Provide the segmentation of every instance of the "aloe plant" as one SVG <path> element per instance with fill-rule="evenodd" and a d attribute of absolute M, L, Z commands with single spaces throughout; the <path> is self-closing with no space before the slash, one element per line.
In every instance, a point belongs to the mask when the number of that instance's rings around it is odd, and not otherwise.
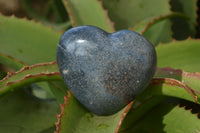
<path fill-rule="evenodd" d="M 29 18 L 33 18 L 33 20 L 11 16 L 0 15 L 0 61 L 1 65 L 0 72 L 0 131 L 6 133 L 24 132 L 35 133 L 35 132 L 46 133 L 52 132 L 59 133 L 112 133 L 153 132 L 157 133 L 164 132 L 174 133 L 183 132 L 200 132 L 199 100 L 200 96 L 200 64 L 199 60 L 200 54 L 200 40 L 196 38 L 198 32 L 196 27 L 199 27 L 197 20 L 198 16 L 197 11 L 198 7 L 197 0 L 168 0 L 164 1 L 158 0 L 109 0 L 61 0 L 63 1 L 50 0 L 45 7 L 46 14 L 42 15 L 31 6 L 31 1 L 27 0 L 22 1 L 25 10 Z M 62 33 L 72 27 L 80 25 L 91 25 L 99 27 L 110 33 L 123 29 L 127 29 L 135 31 L 141 34 L 153 43 L 157 52 L 158 67 L 152 81 L 144 92 L 140 94 L 137 98 L 116 114 L 108 116 L 97 116 L 85 109 L 74 97 L 63 82 L 56 63 L 56 48 Z"/>

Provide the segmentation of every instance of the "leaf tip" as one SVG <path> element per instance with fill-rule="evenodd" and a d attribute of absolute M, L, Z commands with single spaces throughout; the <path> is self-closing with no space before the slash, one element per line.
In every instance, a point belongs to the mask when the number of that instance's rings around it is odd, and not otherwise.
<path fill-rule="evenodd" d="M 113 32 L 115 32 L 115 24 L 110 18 L 108 12 L 109 11 L 105 9 L 103 5 L 103 1 L 98 1 L 103 11 L 104 11 L 108 22 L 111 26 L 112 33 Z"/>

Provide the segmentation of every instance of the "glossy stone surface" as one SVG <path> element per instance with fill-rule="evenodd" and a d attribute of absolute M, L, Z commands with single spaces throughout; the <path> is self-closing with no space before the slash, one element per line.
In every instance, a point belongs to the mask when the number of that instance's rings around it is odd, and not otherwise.
<path fill-rule="evenodd" d="M 132 31 L 126 30 L 122 30 L 111 34 L 104 31 L 96 27 L 90 26 L 80 26 L 71 29 L 64 33 L 59 42 L 57 50 L 57 61 L 60 72 L 66 84 L 75 97 L 89 110 L 94 113 L 98 115 L 110 115 L 115 113 L 119 111 L 137 96 L 150 82 L 155 72 L 156 66 L 156 55 L 155 50 L 151 43 L 138 33 Z"/>

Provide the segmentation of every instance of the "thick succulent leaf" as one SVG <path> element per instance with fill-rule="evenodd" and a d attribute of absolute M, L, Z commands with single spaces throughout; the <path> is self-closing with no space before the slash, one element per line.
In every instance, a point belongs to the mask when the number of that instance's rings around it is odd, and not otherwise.
<path fill-rule="evenodd" d="M 158 67 L 169 67 L 167 66 L 177 69 L 181 69 L 187 72 L 200 72 L 200 63 L 199 59 L 200 55 L 199 48 L 200 50 L 200 40 L 188 39 L 187 40 L 181 41 L 172 41 L 171 43 L 165 44 L 161 44 L 156 47 L 157 57 L 157 61 Z"/>
<path fill-rule="evenodd" d="M 192 90 L 193 88 L 193 92 L 200 92 L 200 73 L 197 72 L 195 73 L 184 72 L 183 70 L 179 69 L 174 69 L 167 67 L 165 68 L 157 68 L 157 70 L 155 76 L 155 77 L 159 77 L 172 78 L 180 81 L 191 88 Z"/>
<path fill-rule="evenodd" d="M 156 24 L 164 20 L 172 18 L 182 18 L 186 19 L 187 17 L 180 13 L 173 12 L 165 15 L 160 15 L 156 17 L 153 17 L 147 18 L 137 23 L 136 24 L 133 28 L 129 29 L 132 30 L 133 30 L 141 34 L 144 34 L 151 26 Z"/>
<path fill-rule="evenodd" d="M 64 103 L 64 98 L 63 98 L 66 94 L 67 96 L 67 91 L 68 89 L 66 85 L 63 80 L 61 81 L 53 81 L 49 82 L 49 87 L 51 91 L 51 94 L 52 92 L 54 96 L 58 101 L 60 103 Z"/>
<path fill-rule="evenodd" d="M 174 79 L 168 78 L 154 78 L 150 84 L 147 88 L 139 97 L 139 99 L 145 99 L 146 97 L 157 96 L 169 96 L 183 99 L 188 100 L 194 102 L 200 103 L 200 97 L 199 88 L 194 88 L 194 89 L 188 86 L 180 81 Z"/>
<path fill-rule="evenodd" d="M 0 131 L 3 133 L 50 133 L 54 131 L 56 127 L 55 128 L 56 114 L 61 111 L 60 110 L 59 105 L 54 101 L 50 101 L 46 102 L 42 101 L 43 102 L 34 100 L 28 96 L 23 90 L 8 94 L 4 97 L 0 98 L 0 107 L 1 105 L 0 112 Z"/>
<path fill-rule="evenodd" d="M 156 105 L 166 98 L 166 96 L 169 96 L 181 98 L 195 102 L 199 102 L 196 96 L 200 97 L 199 96 L 198 94 L 194 95 L 192 91 L 191 91 L 189 87 L 187 89 L 187 86 L 179 81 L 174 79 L 162 78 L 154 78 L 152 82 L 148 88 L 132 103 L 131 103 L 125 108 L 116 114 L 109 116 L 97 116 L 88 112 L 73 96 L 69 93 L 65 100 L 65 104 L 61 105 L 62 110 L 61 114 L 58 115 L 57 132 L 61 132 L 60 133 L 68 131 L 77 133 L 82 132 L 118 132 L 129 130 L 129 129 L 133 124 L 139 120 L 149 111 Z M 67 122 L 70 121 L 70 123 Z"/>
<path fill-rule="evenodd" d="M 4 66 L 9 66 L 14 69 L 17 70 L 18 70 L 24 66 L 25 64 L 23 62 L 16 59 L 8 55 L 7 55 L 0 53 L 0 63 L 6 65 Z"/>
<path fill-rule="evenodd" d="M 144 1 L 138 0 L 113 0 L 115 1 L 107 0 L 102 0 L 104 6 L 108 11 L 109 16 L 114 23 L 115 23 L 115 27 L 117 30 L 126 29 L 133 27 L 139 22 L 144 21 L 149 18 L 153 18 L 161 15 L 165 15 L 171 13 L 170 8 L 169 1 L 167 0 L 163 1 L 157 0 L 150 0 L 152 1 L 146 0 L 142 0 Z M 169 20 L 165 20 L 152 26 L 149 29 L 144 35 L 151 42 L 156 45 L 159 42 L 167 42 L 171 40 L 172 33 L 171 32 L 171 24 Z M 155 7 L 156 4 L 156 9 Z"/>
<path fill-rule="evenodd" d="M 161 103 L 163 104 L 158 105 L 148 112 L 148 115 L 144 115 L 144 117 L 143 118 L 139 120 L 128 130 L 121 132 L 124 133 L 140 132 L 151 133 L 149 132 L 158 133 L 163 133 L 170 132 L 168 133 L 174 132 L 172 133 L 189 132 L 199 132 L 200 130 L 200 126 L 199 128 L 200 121 L 197 117 L 197 116 L 193 114 L 192 115 L 190 111 L 184 109 L 177 106 L 173 107 L 175 106 L 171 104 Z"/>
<path fill-rule="evenodd" d="M 182 18 L 187 19 L 187 17 L 182 14 L 173 12 L 174 13 L 170 13 L 165 15 L 160 15 L 156 17 L 150 17 L 143 20 L 136 24 L 131 30 L 133 30 L 143 35 L 147 38 L 155 45 L 157 45 L 160 40 L 164 41 L 162 42 L 166 42 L 170 40 L 171 40 L 171 35 L 170 31 L 168 34 L 166 31 L 162 31 L 163 30 L 167 30 L 165 28 L 161 28 L 160 31 L 161 31 L 160 33 L 162 32 L 163 33 L 159 35 L 154 33 L 158 33 L 159 23 L 167 23 L 162 21 L 169 21 L 170 18 Z M 158 27 L 158 28 L 152 28 L 155 27 L 153 26 Z M 152 34 L 153 32 L 154 34 Z"/>
<path fill-rule="evenodd" d="M 57 128 L 56 133 L 64 133 L 68 132 L 79 133 L 102 133 L 104 132 L 109 133 L 118 132 L 119 127 L 121 124 L 121 122 L 126 115 L 131 105 L 132 104 L 130 104 L 119 112 L 113 115 L 109 116 L 97 116 L 87 111 L 73 96 L 69 91 L 68 94 L 65 98 L 65 104 L 62 104 L 61 107 L 61 114 L 58 115 L 58 117 Z"/>
<path fill-rule="evenodd" d="M 116 26 L 117 30 L 122 29 L 126 29 L 130 27 L 133 27 L 136 23 L 145 19 L 149 17 L 153 17 L 170 13 L 170 6 L 168 2 L 169 2 L 168 0 L 164 1 L 156 0 L 150 0 L 152 1 L 146 0 L 142 0 L 144 1 L 138 0 L 101 0 L 103 1 L 103 5 L 107 10 L 108 8 L 108 13 L 111 19 L 115 22 L 115 28 Z M 156 6 L 158 8 L 155 8 L 155 4 Z"/>
<path fill-rule="evenodd" d="M 151 26 L 143 35 L 145 37 L 151 42 L 154 46 L 160 43 L 161 42 L 165 42 L 163 43 L 170 42 L 172 39 L 172 34 L 171 30 L 170 26 L 171 28 L 171 24 L 170 20 L 164 20 L 161 22 Z"/>
<path fill-rule="evenodd" d="M 119 131 L 120 133 L 127 132 L 132 128 L 135 123 L 145 116 L 145 115 L 149 113 L 148 112 L 152 110 L 152 108 L 156 106 L 168 97 L 162 96 L 159 96 L 155 97 L 148 97 L 145 99 L 136 99 L 133 103 L 128 113 L 122 122 L 121 127 L 120 125 Z"/>
<path fill-rule="evenodd" d="M 197 102 L 199 103 L 200 93 L 200 74 L 198 73 L 193 73 L 185 72 L 179 69 L 165 68 L 157 68 L 156 72 L 155 77 L 152 82 L 149 86 L 135 101 L 129 111 L 123 122 L 121 128 L 120 126 L 120 131 L 126 132 L 124 131 L 128 132 L 130 128 L 134 125 L 142 118 L 155 106 L 167 97 L 164 96 L 178 97 L 177 98 L 185 99 L 190 101 Z M 164 78 L 155 78 L 157 77 L 166 77 Z"/>
<path fill-rule="evenodd" d="M 99 0 L 86 0 L 82 1 L 78 0 L 63 0 L 63 2 L 70 16 L 72 23 L 73 26 L 84 25 L 91 25 L 99 27 L 109 32 L 114 32 L 114 28 L 112 23 L 109 18 L 106 11 L 103 8 L 100 2 L 97 1 Z"/>
<path fill-rule="evenodd" d="M 62 79 L 58 71 L 57 65 L 56 62 L 51 62 L 53 63 L 39 64 L 31 66 L 28 66 L 21 69 L 20 71 L 13 73 L 8 74 L 7 77 L 6 77 L 0 81 L 0 96 L 3 95 L 28 85 L 34 82 L 43 81 L 62 80 Z"/>
<path fill-rule="evenodd" d="M 55 25 L 57 21 L 57 23 L 62 22 L 63 22 L 67 21 L 68 17 L 66 11 L 63 6 L 62 3 L 62 1 L 53 0 L 49 1 L 45 1 L 45 5 L 44 3 L 43 6 L 39 5 L 40 4 L 42 3 L 40 2 L 36 2 L 40 7 L 39 8 L 43 7 L 43 8 L 41 12 L 41 8 L 39 13 L 37 9 L 39 7 L 35 6 L 37 7 L 34 7 L 31 0 L 23 0 L 19 1 L 22 3 L 23 8 L 26 12 L 30 18 L 33 18 L 37 20 L 38 21 L 42 21 L 46 23 L 44 24 L 48 23 L 52 23 L 48 21 L 50 17 L 52 17 L 51 19 L 52 22 L 54 20 Z M 55 19 L 52 20 L 52 18 L 53 18 Z M 42 11 L 43 13 L 41 13 Z"/>
<path fill-rule="evenodd" d="M 164 127 L 164 131 L 169 132 L 179 133 L 180 132 L 199 132 L 200 130 L 200 125 L 199 127 L 200 121 L 200 120 L 197 116 L 197 114 L 191 114 L 191 112 L 190 110 L 186 110 L 183 108 L 181 108 L 177 106 L 171 110 L 170 111 L 169 113 L 164 116 L 163 124 L 167 126 Z M 178 118 L 178 122 L 177 120 Z"/>
<path fill-rule="evenodd" d="M 0 37 L 1 35 L 0 42 L 0 53 L 7 55 L 23 62 L 26 64 L 30 65 L 38 63 L 54 61 L 56 56 L 56 49 L 61 33 L 55 31 L 48 27 L 46 27 L 42 24 L 40 23 L 36 23 L 33 21 L 29 21 L 25 19 L 20 19 L 13 17 L 15 16 L 7 17 L 0 15 Z M 5 59 L 4 61 L 0 56 L 0 63 L 5 63 Z M 12 67 L 16 68 L 16 66 L 11 64 L 12 65 L 8 67 Z M 8 63 L 5 65 L 9 65 Z"/>
<path fill-rule="evenodd" d="M 173 11 L 182 13 L 188 16 L 189 20 L 190 21 L 179 20 L 181 19 L 175 19 L 173 20 L 173 24 L 172 28 L 174 32 L 174 34 L 173 34 L 176 39 L 185 39 L 189 36 L 190 36 L 194 37 L 196 32 L 196 28 L 197 12 L 197 1 L 199 0 L 171 0 L 171 4 L 172 8 Z"/>

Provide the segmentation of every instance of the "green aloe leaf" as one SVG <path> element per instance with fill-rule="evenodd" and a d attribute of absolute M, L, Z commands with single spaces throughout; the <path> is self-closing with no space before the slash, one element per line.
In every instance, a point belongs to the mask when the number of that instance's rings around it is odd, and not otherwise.
<path fill-rule="evenodd" d="M 192 92 L 199 91 L 200 93 L 200 73 L 196 72 L 197 73 L 192 73 L 186 72 L 180 69 L 173 69 L 169 67 L 165 67 L 167 68 L 157 68 L 157 70 L 155 76 L 155 77 L 159 77 L 172 78 L 178 80 L 183 83 L 189 87 L 194 91 Z"/>
<path fill-rule="evenodd" d="M 45 101 L 47 102 L 35 100 L 26 95 L 28 94 L 21 90 L 14 93 L 9 94 L 4 97 L 0 98 L 0 107 L 1 105 L 0 114 L 0 131 L 3 133 L 50 133 L 54 131 L 56 127 L 55 128 L 56 114 L 61 111 L 60 110 L 59 105 L 54 101 Z"/>
<path fill-rule="evenodd" d="M 66 94 L 67 96 L 67 91 L 68 89 L 66 85 L 63 80 L 61 81 L 52 81 L 48 83 L 49 85 L 49 87 L 52 94 L 53 92 L 54 97 L 58 100 L 59 103 L 64 103 L 64 98 L 63 98 Z"/>
<path fill-rule="evenodd" d="M 173 39 L 172 38 L 171 23 L 170 20 L 165 20 L 161 21 L 161 22 L 151 26 L 143 35 L 145 37 L 151 42 L 154 46 L 160 43 L 161 42 L 165 42 L 163 43 L 169 42 Z"/>
<path fill-rule="evenodd" d="M 70 15 L 71 21 L 73 26 L 86 25 L 93 25 L 101 28 L 109 32 L 113 32 L 115 31 L 112 23 L 107 15 L 107 13 L 103 8 L 101 4 L 98 0 L 86 0 L 82 1 L 78 0 L 63 0 L 63 2 L 67 10 L 69 15 Z"/>
<path fill-rule="evenodd" d="M 143 20 L 137 23 L 131 30 L 133 30 L 143 35 L 147 38 L 155 45 L 157 45 L 157 44 L 161 39 L 164 42 L 166 42 L 171 39 L 171 35 L 170 34 L 169 34 L 165 32 L 164 31 L 161 35 L 153 34 L 151 33 L 155 33 L 159 30 L 152 27 L 157 26 L 157 24 L 162 23 L 162 22 L 167 20 L 168 22 L 169 20 L 169 19 L 173 18 L 177 18 L 188 19 L 185 15 L 180 13 L 173 12 L 165 15 L 160 15 L 156 17 L 150 17 Z M 164 28 L 163 30 L 165 30 Z M 170 35 L 169 37 L 168 35 L 169 35 Z"/>
<path fill-rule="evenodd" d="M 51 62 L 53 63 L 39 64 L 31 66 L 28 66 L 21 69 L 21 70 L 14 73 L 8 74 L 7 77 L 6 77 L 0 81 L 0 96 L 4 95 L 8 93 L 21 88 L 28 85 L 32 84 L 33 82 L 46 81 L 62 80 L 62 79 L 58 71 L 57 65 L 56 62 Z"/>
<path fill-rule="evenodd" d="M 37 21 L 41 21 L 46 25 L 52 25 L 57 31 L 61 31 L 67 29 L 71 26 L 71 24 L 68 17 L 67 10 L 66 12 L 64 5 L 63 7 L 62 1 L 55 0 L 51 0 L 43 2 L 34 2 L 38 4 L 44 3 L 42 4 L 44 5 L 39 5 L 39 7 L 35 6 L 33 6 L 33 2 L 30 0 L 22 0 L 20 1 L 25 11 L 29 18 L 33 18 Z M 39 8 L 40 10 L 37 9 Z M 45 3 L 47 4 L 44 4 Z M 40 9 L 41 8 L 43 9 Z"/>
<path fill-rule="evenodd" d="M 68 94 L 65 98 L 65 104 L 62 104 L 61 107 L 61 114 L 58 115 L 58 117 L 57 128 L 56 133 L 64 133 L 68 132 L 79 133 L 101 133 L 105 132 L 107 133 L 118 132 L 119 127 L 121 123 L 121 122 L 127 113 L 128 110 L 131 105 L 132 104 L 130 104 L 119 112 L 113 115 L 109 116 L 97 116 L 87 111 L 73 96 L 69 91 Z"/>
<path fill-rule="evenodd" d="M 150 0 L 152 1 L 146 0 L 112 0 L 114 1 L 108 0 L 102 0 L 104 6 L 108 11 L 109 16 L 114 23 L 115 23 L 115 27 L 117 30 L 126 29 L 134 27 L 137 23 L 145 20 L 149 18 L 149 19 L 154 18 L 161 15 L 166 15 L 170 13 L 170 9 L 169 0 L 162 1 L 158 0 Z M 155 45 L 161 41 L 162 42 L 167 42 L 171 40 L 172 38 L 171 27 L 171 23 L 169 20 L 165 20 L 152 26 L 144 35 L 151 42 Z M 156 4 L 156 9 L 155 7 Z"/>
<path fill-rule="evenodd" d="M 0 53 L 0 63 L 10 67 L 14 69 L 14 70 L 18 70 L 24 66 L 26 65 L 23 63 L 23 62 L 16 59 L 8 55 L 6 55 L 2 53 Z"/>
<path fill-rule="evenodd" d="M 138 98 L 136 98 L 123 122 L 121 128 L 120 126 L 120 131 L 127 131 L 134 125 L 150 111 L 154 107 L 160 103 L 168 97 L 174 97 L 187 100 L 194 102 L 200 103 L 200 99 L 199 101 L 200 95 L 200 84 L 199 82 L 200 76 L 199 74 L 195 74 L 189 73 L 184 72 L 183 77 L 185 78 L 184 83 L 181 82 L 177 80 L 168 78 L 154 78 L 150 84 L 145 91 L 140 94 Z M 156 76 L 167 77 L 174 77 L 179 78 L 177 77 L 182 76 L 177 70 L 169 69 L 164 68 L 164 70 L 162 69 L 156 70 L 158 71 L 156 75 Z M 189 87 L 192 86 L 193 88 Z M 186 85 L 191 85 L 189 86 Z"/>
<path fill-rule="evenodd" d="M 200 50 L 200 40 L 188 39 L 187 40 L 181 41 L 173 41 L 167 44 L 161 44 L 156 47 L 157 57 L 157 61 L 158 67 L 169 67 L 177 69 L 181 69 L 187 72 L 200 72 L 200 63 L 199 59 L 200 55 L 199 48 Z"/>
<path fill-rule="evenodd" d="M 182 18 L 186 19 L 187 17 L 180 13 L 179 13 L 174 12 L 170 13 L 166 15 L 160 15 L 156 17 L 153 17 L 147 18 L 137 23 L 136 24 L 131 30 L 133 30 L 141 34 L 143 34 L 152 26 L 164 20 L 174 18 Z"/>
<path fill-rule="evenodd" d="M 189 111 L 179 107 L 171 104 L 161 103 L 161 104 L 155 107 L 146 114 L 148 115 L 144 115 L 144 117 L 139 120 L 128 130 L 121 132 L 122 133 L 142 132 L 148 133 L 152 132 L 157 133 L 163 133 L 170 132 L 168 133 L 174 132 L 172 133 L 189 132 L 196 132 L 200 131 L 200 126 L 199 128 L 200 120 L 197 116 L 193 114 Z"/>
<path fill-rule="evenodd" d="M 182 132 L 199 132 L 200 130 L 199 123 L 200 125 L 200 120 L 197 116 L 197 114 L 193 114 L 192 115 L 191 110 L 185 110 L 185 108 L 181 108 L 177 106 L 176 106 L 168 113 L 164 116 L 163 123 L 165 125 L 164 130 L 165 131 L 170 133 L 171 132 L 177 133 Z M 164 110 L 164 106 L 163 109 L 161 110 Z M 178 122 L 177 120 L 178 118 Z"/>
<path fill-rule="evenodd" d="M 88 112 L 78 101 L 76 101 L 70 93 L 66 99 L 66 103 L 62 105 L 61 104 L 62 111 L 58 118 L 59 119 L 57 125 L 57 132 L 60 131 L 60 132 L 73 131 L 76 133 L 83 132 L 119 132 L 129 131 L 131 126 L 132 125 L 139 120 L 149 111 L 158 104 L 163 101 L 166 97 L 167 96 L 181 98 L 195 102 L 200 102 L 198 99 L 199 99 L 199 93 L 197 94 L 192 92 L 191 88 L 187 86 L 181 82 L 177 80 L 168 78 L 154 78 L 152 82 L 149 86 L 136 100 L 131 103 L 125 108 L 116 114 L 115 114 L 111 116 L 97 116 Z M 68 123 L 69 119 L 71 122 L 71 124 Z M 73 110 L 77 110 L 78 112 L 73 111 Z M 109 121 L 112 120 L 112 122 Z M 197 89 L 199 88 L 194 88 Z"/>
<path fill-rule="evenodd" d="M 147 97 L 144 99 L 136 99 L 133 103 L 129 111 L 128 112 L 128 113 L 122 122 L 122 123 L 119 129 L 119 133 L 128 132 L 129 132 L 129 131 L 133 126 L 134 125 L 141 119 L 146 115 L 149 114 L 147 113 L 153 109 L 151 108 L 153 108 L 159 104 L 160 103 L 168 97 L 162 96 L 157 96 L 155 97 Z"/>
<path fill-rule="evenodd" d="M 173 24 L 172 28 L 174 32 L 173 36 L 177 39 L 182 39 L 182 40 L 187 38 L 188 36 L 195 37 L 196 30 L 197 10 L 198 10 L 197 3 L 198 0 L 171 0 L 171 4 L 172 8 L 173 11 L 182 13 L 189 17 L 189 21 L 185 21 L 180 19 L 173 19 Z"/>
<path fill-rule="evenodd" d="M 61 33 L 55 31 L 48 27 L 47 27 L 40 23 L 35 23 L 34 21 L 30 21 L 25 19 L 19 19 L 13 16 L 9 17 L 7 17 L 0 15 L 0 51 L 1 55 L 0 56 L 0 63 L 5 63 L 5 65 L 10 65 L 9 67 L 17 69 L 19 68 L 19 64 L 13 61 L 11 64 L 10 62 L 6 62 L 4 58 L 3 60 L 2 54 L 5 55 L 9 56 L 25 63 L 25 64 L 32 65 L 37 63 L 48 62 L 54 61 L 56 56 L 56 50 L 59 39 L 61 35 Z"/>
<path fill-rule="evenodd" d="M 113 20 L 115 22 L 115 26 L 117 30 L 124 29 L 126 29 L 134 26 L 138 22 L 143 20 L 149 17 L 155 17 L 160 15 L 164 15 L 170 13 L 170 6 L 168 2 L 169 2 L 168 0 L 164 1 L 157 0 L 153 0 L 149 1 L 150 0 L 146 0 L 140 1 L 142 0 L 112 0 L 114 1 L 108 0 L 101 0 L 103 1 L 103 5 L 108 11 L 108 13 L 112 21 Z M 158 8 L 155 8 L 155 4 L 156 6 Z"/>
<path fill-rule="evenodd" d="M 174 79 L 168 78 L 154 78 L 150 85 L 148 87 L 140 96 L 141 99 L 145 99 L 145 97 L 156 96 L 169 96 L 183 99 L 194 102 L 200 103 L 200 93 L 199 88 L 192 88 L 189 86 L 188 86 L 180 81 Z"/>
<path fill-rule="evenodd" d="M 183 99 L 199 103 L 200 93 L 200 74 L 198 73 L 194 73 L 184 72 L 183 70 L 177 69 L 173 69 L 168 67 L 166 68 L 157 68 L 157 70 L 154 78 L 152 82 L 148 87 L 134 102 L 123 122 L 121 128 L 120 126 L 120 131 L 127 132 L 131 129 L 132 125 L 134 125 L 142 118 L 154 107 L 166 99 L 166 96 L 174 97 Z"/>

